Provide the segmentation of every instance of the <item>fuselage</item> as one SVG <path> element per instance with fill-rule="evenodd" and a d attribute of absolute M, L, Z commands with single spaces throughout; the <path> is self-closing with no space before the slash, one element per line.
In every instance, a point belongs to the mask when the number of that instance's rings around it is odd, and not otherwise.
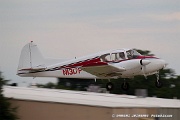
<path fill-rule="evenodd" d="M 137 75 L 149 75 L 154 74 L 156 73 L 166 65 L 165 61 L 159 58 L 152 56 L 143 56 L 136 51 L 131 49 L 121 49 L 117 50 L 113 50 L 102 52 L 95 54 L 78 58 L 71 59 L 61 62 L 47 66 L 46 67 L 45 69 L 27 70 L 18 70 L 18 74 L 19 76 L 28 77 L 50 77 L 69 78 L 92 79 L 100 79 L 121 78 L 131 78 Z M 106 77 L 103 77 L 95 75 L 83 70 L 82 68 L 85 67 L 102 66 L 106 66 L 109 65 L 120 69 L 123 71 L 118 72 L 114 72 L 112 71 L 109 75 L 108 73 L 104 73 Z"/>

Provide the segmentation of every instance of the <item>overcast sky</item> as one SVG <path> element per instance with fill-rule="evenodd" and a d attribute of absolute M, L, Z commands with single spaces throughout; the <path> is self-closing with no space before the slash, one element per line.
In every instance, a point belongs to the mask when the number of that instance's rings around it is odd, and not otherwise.
<path fill-rule="evenodd" d="M 0 0 L 0 70 L 2 71 L 5 78 L 13 81 L 11 82 L 18 82 L 22 85 L 23 84 L 29 83 L 29 81 L 35 81 L 41 83 L 48 80 L 57 81 L 54 79 L 44 79 L 21 78 L 16 75 L 16 70 L 18 65 L 20 53 L 23 46 L 29 42 L 32 41 L 37 44 L 45 57 L 54 58 L 72 58 L 75 56 L 81 56 L 109 49 L 128 48 L 135 48 L 145 50 L 149 50 L 158 57 L 163 58 L 169 65 L 166 67 L 174 69 L 177 74 L 180 75 L 180 19 L 180 0 L 103 0 L 26 0 Z"/>

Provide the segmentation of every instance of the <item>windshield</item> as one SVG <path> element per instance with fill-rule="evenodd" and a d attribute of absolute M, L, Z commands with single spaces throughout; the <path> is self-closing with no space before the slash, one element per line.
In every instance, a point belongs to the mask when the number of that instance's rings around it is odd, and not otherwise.
<path fill-rule="evenodd" d="M 128 59 L 137 58 L 135 57 L 142 55 L 135 50 L 131 50 L 133 49 L 126 51 Z"/>

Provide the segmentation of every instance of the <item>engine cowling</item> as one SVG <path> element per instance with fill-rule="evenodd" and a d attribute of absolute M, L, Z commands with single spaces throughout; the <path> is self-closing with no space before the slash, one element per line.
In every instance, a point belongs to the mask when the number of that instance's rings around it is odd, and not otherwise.
<path fill-rule="evenodd" d="M 144 66 L 149 64 L 151 62 L 149 60 L 141 59 L 140 62 L 140 64 Z"/>

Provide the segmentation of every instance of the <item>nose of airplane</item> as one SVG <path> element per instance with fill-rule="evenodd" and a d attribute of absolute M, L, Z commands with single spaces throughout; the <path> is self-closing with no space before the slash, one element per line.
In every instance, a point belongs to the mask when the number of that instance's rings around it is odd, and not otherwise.
<path fill-rule="evenodd" d="M 165 60 L 161 59 L 151 59 L 149 64 L 146 65 L 144 70 L 146 74 L 147 73 L 153 73 L 160 70 L 160 69 L 164 69 L 162 68 L 166 67 L 167 63 L 166 64 Z"/>
<path fill-rule="evenodd" d="M 156 64 L 159 69 L 164 69 L 162 68 L 166 67 L 167 63 L 166 64 L 165 60 L 161 59 L 157 59 L 156 62 Z"/>

